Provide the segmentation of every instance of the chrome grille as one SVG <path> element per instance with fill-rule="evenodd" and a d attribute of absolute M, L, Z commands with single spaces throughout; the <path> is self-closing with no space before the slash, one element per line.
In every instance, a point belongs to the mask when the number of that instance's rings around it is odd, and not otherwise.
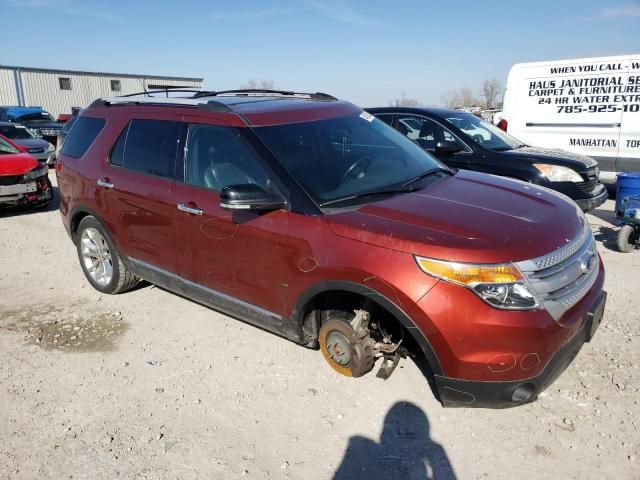
<path fill-rule="evenodd" d="M 52 128 L 40 128 L 39 131 L 41 135 L 46 136 L 52 137 L 53 136 L 57 136 L 58 133 L 60 129 Z"/>
<path fill-rule="evenodd" d="M 583 229 L 578 236 L 559 249 L 547 255 L 530 260 L 517 263 L 517 265 L 527 278 L 531 286 L 535 290 L 544 307 L 556 321 L 560 320 L 563 314 L 580 301 L 593 285 L 598 277 L 599 267 L 599 260 L 595 240 L 589 227 L 583 220 Z"/>
<path fill-rule="evenodd" d="M 598 182 L 599 184 L 598 177 L 593 179 L 586 182 L 581 182 L 576 184 L 583 192 L 588 193 L 592 193 L 594 189 L 598 186 Z"/>
<path fill-rule="evenodd" d="M 584 245 L 585 241 L 588 237 L 593 238 L 591 231 L 585 220 L 582 219 L 582 229 L 580 234 L 572 240 L 567 238 L 567 243 L 555 251 L 549 254 L 530 260 L 519 262 L 518 265 L 522 271 L 536 271 L 548 268 L 562 262 L 573 255 Z"/>

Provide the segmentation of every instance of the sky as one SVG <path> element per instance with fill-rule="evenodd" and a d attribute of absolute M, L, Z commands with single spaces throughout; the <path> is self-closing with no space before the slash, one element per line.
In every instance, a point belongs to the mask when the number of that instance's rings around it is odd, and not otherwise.
<path fill-rule="evenodd" d="M 440 104 L 446 91 L 469 86 L 479 96 L 483 79 L 495 78 L 504 84 L 511 65 L 520 62 L 640 53 L 640 2 L 588 0 L 485 1 L 385 0 L 234 0 L 129 1 L 63 0 L 0 0 L 0 64 L 127 73 L 203 77 L 205 87 L 216 90 L 237 88 L 250 79 L 274 81 L 277 88 L 305 91 L 323 91 L 366 107 L 386 105 L 403 93 L 425 105 Z"/>

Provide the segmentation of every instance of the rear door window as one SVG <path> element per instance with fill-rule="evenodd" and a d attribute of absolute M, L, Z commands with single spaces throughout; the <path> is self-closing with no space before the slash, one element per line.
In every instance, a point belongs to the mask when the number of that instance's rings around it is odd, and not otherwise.
<path fill-rule="evenodd" d="M 110 155 L 110 162 L 118 166 L 143 173 L 168 178 L 173 178 L 175 161 L 182 123 L 178 122 L 158 120 L 131 120 L 121 134 Z"/>
<path fill-rule="evenodd" d="M 78 158 L 82 157 L 89 148 L 105 125 L 105 119 L 86 117 L 80 117 L 77 121 L 64 143 L 61 153 L 66 156 Z"/>

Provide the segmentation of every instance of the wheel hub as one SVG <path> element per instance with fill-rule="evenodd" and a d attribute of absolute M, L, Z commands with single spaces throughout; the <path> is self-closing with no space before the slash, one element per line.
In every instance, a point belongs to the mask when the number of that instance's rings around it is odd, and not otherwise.
<path fill-rule="evenodd" d="M 81 253 L 83 265 L 92 280 L 101 286 L 106 286 L 111 282 L 113 275 L 113 265 L 110 250 L 105 238 L 96 228 L 87 228 L 82 233 L 80 241 L 81 243 Z"/>
<path fill-rule="evenodd" d="M 372 369 L 374 361 L 372 346 L 373 342 L 369 334 L 369 330 L 359 328 L 355 331 L 351 324 L 339 319 L 330 319 L 323 324 L 319 333 L 319 340 L 321 352 L 331 367 L 340 374 L 351 377 L 360 377 Z"/>
<path fill-rule="evenodd" d="M 351 361 L 351 346 L 347 338 L 339 332 L 333 331 L 327 337 L 327 348 L 330 358 L 340 365 L 348 365 Z"/>

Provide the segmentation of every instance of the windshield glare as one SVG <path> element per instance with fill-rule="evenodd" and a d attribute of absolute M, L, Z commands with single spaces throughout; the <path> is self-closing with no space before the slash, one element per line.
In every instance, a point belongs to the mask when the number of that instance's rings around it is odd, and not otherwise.
<path fill-rule="evenodd" d="M 22 126 L 4 125 L 0 127 L 0 133 L 6 137 L 12 139 L 30 139 L 34 137 L 26 127 Z"/>
<path fill-rule="evenodd" d="M 6 141 L 4 139 L 0 138 L 0 154 L 11 154 L 20 153 L 19 150 Z"/>
<path fill-rule="evenodd" d="M 398 188 L 405 182 L 429 170 L 436 168 L 448 169 L 437 160 L 414 143 L 378 119 L 370 120 L 357 115 L 310 122 L 255 128 L 256 134 L 290 173 L 312 197 L 319 204 L 340 198 L 393 187 Z"/>
<path fill-rule="evenodd" d="M 501 151 L 512 150 L 524 146 L 521 142 L 497 127 L 471 114 L 461 112 L 446 117 L 447 121 L 455 126 L 471 137 L 477 143 L 488 150 Z"/>

